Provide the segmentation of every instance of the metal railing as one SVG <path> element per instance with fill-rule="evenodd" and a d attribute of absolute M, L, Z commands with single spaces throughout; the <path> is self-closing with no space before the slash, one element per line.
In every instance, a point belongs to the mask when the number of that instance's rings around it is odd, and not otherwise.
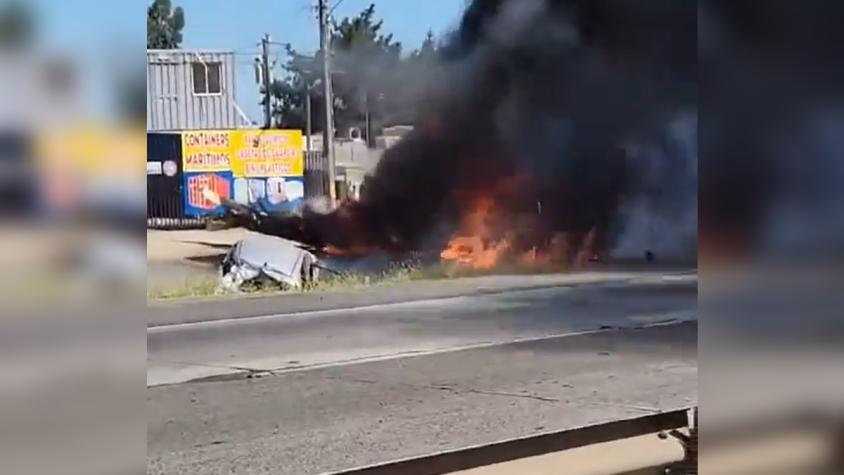
<path fill-rule="evenodd" d="M 689 427 L 693 409 L 682 409 L 630 419 L 619 420 L 606 423 L 515 439 L 452 451 L 441 452 L 425 456 L 395 461 L 331 473 L 326 475 L 440 475 L 557 452 L 584 446 Z M 696 466 L 696 460 L 687 460 L 687 466 Z"/>

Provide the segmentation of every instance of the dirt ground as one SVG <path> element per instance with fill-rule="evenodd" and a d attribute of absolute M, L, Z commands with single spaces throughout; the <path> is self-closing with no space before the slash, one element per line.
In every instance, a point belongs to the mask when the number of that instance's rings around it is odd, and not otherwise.
<path fill-rule="evenodd" d="M 260 236 L 260 234 L 240 228 L 215 231 L 201 230 L 176 230 L 172 231 L 152 230 L 147 230 L 147 261 L 163 263 L 194 262 L 203 262 L 208 258 L 218 256 L 225 253 L 229 247 L 239 240 L 252 236 Z"/>
<path fill-rule="evenodd" d="M 242 239 L 261 235 L 244 229 L 237 228 L 216 231 L 200 230 L 177 230 L 171 231 L 147 230 L 147 289 L 155 289 L 190 286 L 216 279 L 217 266 L 223 256 L 233 244 Z"/>

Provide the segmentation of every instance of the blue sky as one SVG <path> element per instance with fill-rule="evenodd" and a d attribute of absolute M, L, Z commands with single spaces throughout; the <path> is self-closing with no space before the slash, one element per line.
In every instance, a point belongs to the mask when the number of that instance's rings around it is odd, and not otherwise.
<path fill-rule="evenodd" d="M 237 54 L 237 98 L 239 104 L 253 120 L 260 122 L 261 118 L 258 93 L 254 80 L 252 62 L 259 51 L 258 42 L 264 33 L 269 33 L 273 41 L 292 43 L 296 50 L 312 54 L 318 47 L 318 31 L 313 9 L 315 0 L 173 0 L 174 5 L 180 6 L 185 10 L 186 24 L 183 44 L 185 48 L 234 50 Z M 377 16 L 384 20 L 384 31 L 392 33 L 407 52 L 421 45 L 429 28 L 438 36 L 456 27 L 465 4 L 465 0 L 342 0 L 334 11 L 334 17 L 340 18 L 357 14 L 371 3 L 375 3 Z M 282 47 L 275 46 L 273 50 L 280 66 L 285 60 Z M 274 72 L 278 76 L 284 72 L 278 67 Z M 330 5 L 337 5 L 338 0 L 332 0 Z"/>
<path fill-rule="evenodd" d="M 299 52 L 312 53 L 318 48 L 318 36 L 314 10 L 315 0 L 172 0 L 174 6 L 180 6 L 186 11 L 183 48 L 231 50 L 237 52 L 236 90 L 238 103 L 254 121 L 261 122 L 261 109 L 252 64 L 259 51 L 257 44 L 264 33 L 269 33 L 274 41 L 291 43 Z M 64 52 L 85 64 L 85 83 L 95 96 L 107 86 L 96 81 L 98 77 L 107 79 L 118 68 L 131 68 L 136 74 L 143 75 L 146 9 L 151 0 L 28 0 L 36 15 L 38 44 L 51 50 Z M 467 0 L 330 0 L 330 5 L 338 5 L 333 15 L 340 18 L 357 14 L 371 3 L 375 3 L 377 16 L 384 20 L 384 30 L 393 34 L 403 45 L 405 53 L 420 46 L 430 28 L 438 37 L 456 27 Z M 285 60 L 282 48 L 275 45 L 274 52 L 280 66 Z M 273 73 L 278 77 L 284 73 L 279 66 Z"/>

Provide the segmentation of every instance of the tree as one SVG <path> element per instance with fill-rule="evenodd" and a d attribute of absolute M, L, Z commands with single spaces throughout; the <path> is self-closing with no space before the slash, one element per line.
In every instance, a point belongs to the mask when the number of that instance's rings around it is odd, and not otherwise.
<path fill-rule="evenodd" d="M 340 62 L 354 69 L 361 69 L 354 67 L 361 65 L 351 64 L 348 60 L 363 60 L 364 65 L 370 65 L 377 62 L 395 63 L 400 57 L 402 45 L 398 42 L 394 42 L 392 34 L 382 35 L 383 20 L 375 21 L 375 6 L 372 4 L 355 17 L 343 19 L 339 24 L 335 23 L 332 30 L 332 51 L 339 56 Z"/>
<path fill-rule="evenodd" d="M 148 8 L 147 19 L 147 49 L 175 49 L 179 48 L 183 38 L 181 32 L 185 25 L 185 19 L 183 9 L 180 7 L 172 8 L 171 0 L 154 0 Z"/>
<path fill-rule="evenodd" d="M 420 48 L 414 51 L 411 55 L 412 60 L 428 62 L 432 62 L 436 60 L 438 55 L 438 46 L 434 34 L 432 30 L 428 30 L 424 41 Z"/>
<path fill-rule="evenodd" d="M 433 107 L 436 88 L 444 83 L 443 72 L 441 67 L 440 48 L 432 31 L 429 30 L 420 48 L 413 51 L 405 62 L 399 73 L 398 83 L 402 88 L 402 94 L 398 94 L 399 102 L 395 107 L 394 115 L 385 119 L 389 122 L 400 123 L 412 123 L 429 114 Z"/>
<path fill-rule="evenodd" d="M 441 84 L 440 49 L 433 32 L 429 31 L 420 47 L 403 58 L 401 43 L 395 41 L 392 35 L 383 31 L 383 21 L 377 19 L 374 5 L 370 5 L 359 14 L 334 23 L 331 29 L 335 122 L 339 130 L 352 126 L 364 127 L 365 115 L 368 110 L 373 133 L 385 126 L 400 124 L 411 124 L 429 112 L 434 90 Z M 288 47 L 288 61 L 285 65 L 286 77 L 271 84 L 271 94 L 274 99 L 274 125 L 286 128 L 305 128 L 306 118 L 304 107 L 306 85 L 311 85 L 312 111 L 312 125 L 314 134 L 323 130 L 323 106 L 322 87 L 313 87 L 323 76 L 321 56 L 311 57 L 302 55 Z"/>
<path fill-rule="evenodd" d="M 334 68 L 337 72 L 333 83 L 337 98 L 335 110 L 336 124 L 340 128 L 355 126 L 364 126 L 367 112 L 373 120 L 375 129 L 379 128 L 378 118 L 388 96 L 393 74 L 400 67 L 402 44 L 393 40 L 393 35 L 383 33 L 383 20 L 377 20 L 375 14 L 375 6 L 371 4 L 356 16 L 344 19 L 332 27 L 332 51 Z"/>
<path fill-rule="evenodd" d="M 334 94 L 335 98 L 335 120 L 338 128 L 363 125 L 365 108 L 375 112 L 384 98 L 394 72 L 402 62 L 401 53 L 402 45 L 393 39 L 393 35 L 382 33 L 383 21 L 376 19 L 375 6 L 371 5 L 358 14 L 334 23 L 331 29 L 331 44 Z M 285 79 L 275 81 L 270 90 L 276 102 L 274 113 L 277 124 L 283 127 L 304 128 L 305 116 L 303 108 L 305 84 L 314 85 L 322 76 L 322 62 L 320 56 L 312 57 L 303 56 L 288 47 L 289 62 L 284 66 L 288 74 Z M 322 88 L 313 88 L 312 93 L 312 122 L 314 132 L 322 130 Z"/>
<path fill-rule="evenodd" d="M 275 125 L 281 128 L 298 128 L 304 130 L 306 126 L 305 95 L 306 88 L 310 88 L 312 100 L 311 116 L 313 133 L 321 132 L 323 128 L 323 112 L 322 89 L 317 87 L 321 81 L 322 73 L 322 65 L 321 56 L 311 57 L 299 54 L 289 46 L 287 47 L 288 61 L 284 67 L 288 74 L 284 80 L 274 80 L 270 86 L 270 93 L 274 100 L 273 116 Z"/>

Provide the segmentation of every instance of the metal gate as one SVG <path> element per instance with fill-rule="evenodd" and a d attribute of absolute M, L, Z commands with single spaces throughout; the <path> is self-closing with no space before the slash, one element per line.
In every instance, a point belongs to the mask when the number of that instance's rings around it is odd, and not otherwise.
<path fill-rule="evenodd" d="M 182 168 L 181 145 L 181 135 L 176 133 L 147 133 L 147 227 L 161 229 L 178 229 L 204 227 L 206 220 L 186 217 L 184 213 L 184 200 L 183 196 L 184 176 Z"/>
<path fill-rule="evenodd" d="M 321 151 L 313 151 L 309 152 L 304 152 L 304 175 L 305 197 L 307 199 L 319 198 L 327 196 L 327 186 L 328 178 L 327 173 L 326 158 Z"/>

